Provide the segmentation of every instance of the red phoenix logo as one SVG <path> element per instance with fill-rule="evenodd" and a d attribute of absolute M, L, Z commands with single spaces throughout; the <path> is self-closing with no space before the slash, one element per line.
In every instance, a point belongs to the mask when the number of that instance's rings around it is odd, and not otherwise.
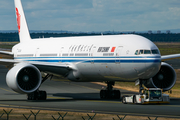
<path fill-rule="evenodd" d="M 17 21 L 17 23 L 18 27 L 17 25 L 19 33 L 20 33 L 20 20 L 21 16 L 17 8 L 16 9 Z"/>
<path fill-rule="evenodd" d="M 112 47 L 111 52 L 114 52 L 116 47 Z"/>

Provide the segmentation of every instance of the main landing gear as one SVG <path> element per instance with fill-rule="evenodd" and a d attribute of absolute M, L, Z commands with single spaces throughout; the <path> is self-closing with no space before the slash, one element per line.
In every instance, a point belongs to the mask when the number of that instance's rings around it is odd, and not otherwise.
<path fill-rule="evenodd" d="M 46 91 L 40 91 L 38 90 L 34 92 L 27 95 L 27 99 L 30 100 L 46 100 L 47 96 L 47 95 Z"/>
<path fill-rule="evenodd" d="M 100 92 L 100 98 L 103 99 L 120 99 L 121 94 L 119 90 L 113 90 L 113 87 L 115 83 L 114 81 L 108 81 L 106 82 L 107 84 L 107 88 L 104 90 L 103 88 Z"/>
<path fill-rule="evenodd" d="M 27 100 L 46 100 L 47 99 L 47 95 L 46 91 L 44 91 L 36 90 L 35 92 L 27 94 Z M 43 78 L 41 84 L 47 80 L 49 77 L 51 81 L 52 78 L 54 76 L 52 74 L 48 74 L 44 77 Z"/>

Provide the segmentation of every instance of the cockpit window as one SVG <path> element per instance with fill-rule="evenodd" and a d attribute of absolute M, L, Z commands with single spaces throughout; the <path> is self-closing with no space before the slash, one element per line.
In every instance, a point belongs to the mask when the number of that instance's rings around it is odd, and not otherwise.
<path fill-rule="evenodd" d="M 152 50 L 152 54 L 159 54 L 159 51 L 157 50 Z"/>
<path fill-rule="evenodd" d="M 143 50 L 139 50 L 139 54 L 144 54 Z"/>
<path fill-rule="evenodd" d="M 153 49 L 155 50 L 137 50 L 135 51 L 135 55 L 146 54 L 160 54 L 158 49 Z"/>
<path fill-rule="evenodd" d="M 144 50 L 144 54 L 151 54 L 151 51 L 149 50 Z"/>
<path fill-rule="evenodd" d="M 138 50 L 136 50 L 135 55 L 138 55 Z"/>

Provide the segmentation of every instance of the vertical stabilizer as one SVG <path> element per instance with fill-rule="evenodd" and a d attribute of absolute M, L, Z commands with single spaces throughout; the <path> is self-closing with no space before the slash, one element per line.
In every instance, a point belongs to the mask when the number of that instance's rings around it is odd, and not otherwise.
<path fill-rule="evenodd" d="M 31 39 L 28 28 L 26 20 L 23 9 L 22 5 L 21 0 L 14 0 L 15 6 L 15 10 L 16 14 L 17 22 L 18 29 L 20 42 L 25 42 L 31 40 Z"/>

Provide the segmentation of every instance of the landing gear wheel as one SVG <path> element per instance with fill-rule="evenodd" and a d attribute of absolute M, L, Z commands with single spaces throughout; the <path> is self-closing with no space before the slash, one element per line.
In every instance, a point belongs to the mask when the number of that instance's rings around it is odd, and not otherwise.
<path fill-rule="evenodd" d="M 136 97 L 134 95 L 133 99 L 133 103 L 136 104 L 137 104 Z"/>
<path fill-rule="evenodd" d="M 47 95 L 46 91 L 39 91 L 38 98 L 38 100 L 46 100 L 47 96 Z"/>
<path fill-rule="evenodd" d="M 47 95 L 46 91 L 36 91 L 27 95 L 27 100 L 46 100 L 47 96 Z"/>
<path fill-rule="evenodd" d="M 122 102 L 123 104 L 127 104 L 125 97 L 124 95 L 122 98 Z"/>
<path fill-rule="evenodd" d="M 103 99 L 107 98 L 107 91 L 105 90 L 101 90 L 100 93 L 100 98 Z"/>
<path fill-rule="evenodd" d="M 28 94 L 27 97 L 28 100 L 36 100 L 37 96 L 37 93 L 35 92 Z"/>
<path fill-rule="evenodd" d="M 120 99 L 120 95 L 121 97 L 120 92 L 119 90 L 113 90 L 114 92 L 114 98 L 116 99 Z"/>
<path fill-rule="evenodd" d="M 121 94 L 119 90 L 113 90 L 113 86 L 115 82 L 110 81 L 106 82 L 107 84 L 107 88 L 105 90 L 101 90 L 100 93 L 100 98 L 103 99 L 120 99 Z"/>
<path fill-rule="evenodd" d="M 27 100 L 35 100 L 35 94 L 33 93 L 29 93 L 31 94 L 27 94 Z"/>

